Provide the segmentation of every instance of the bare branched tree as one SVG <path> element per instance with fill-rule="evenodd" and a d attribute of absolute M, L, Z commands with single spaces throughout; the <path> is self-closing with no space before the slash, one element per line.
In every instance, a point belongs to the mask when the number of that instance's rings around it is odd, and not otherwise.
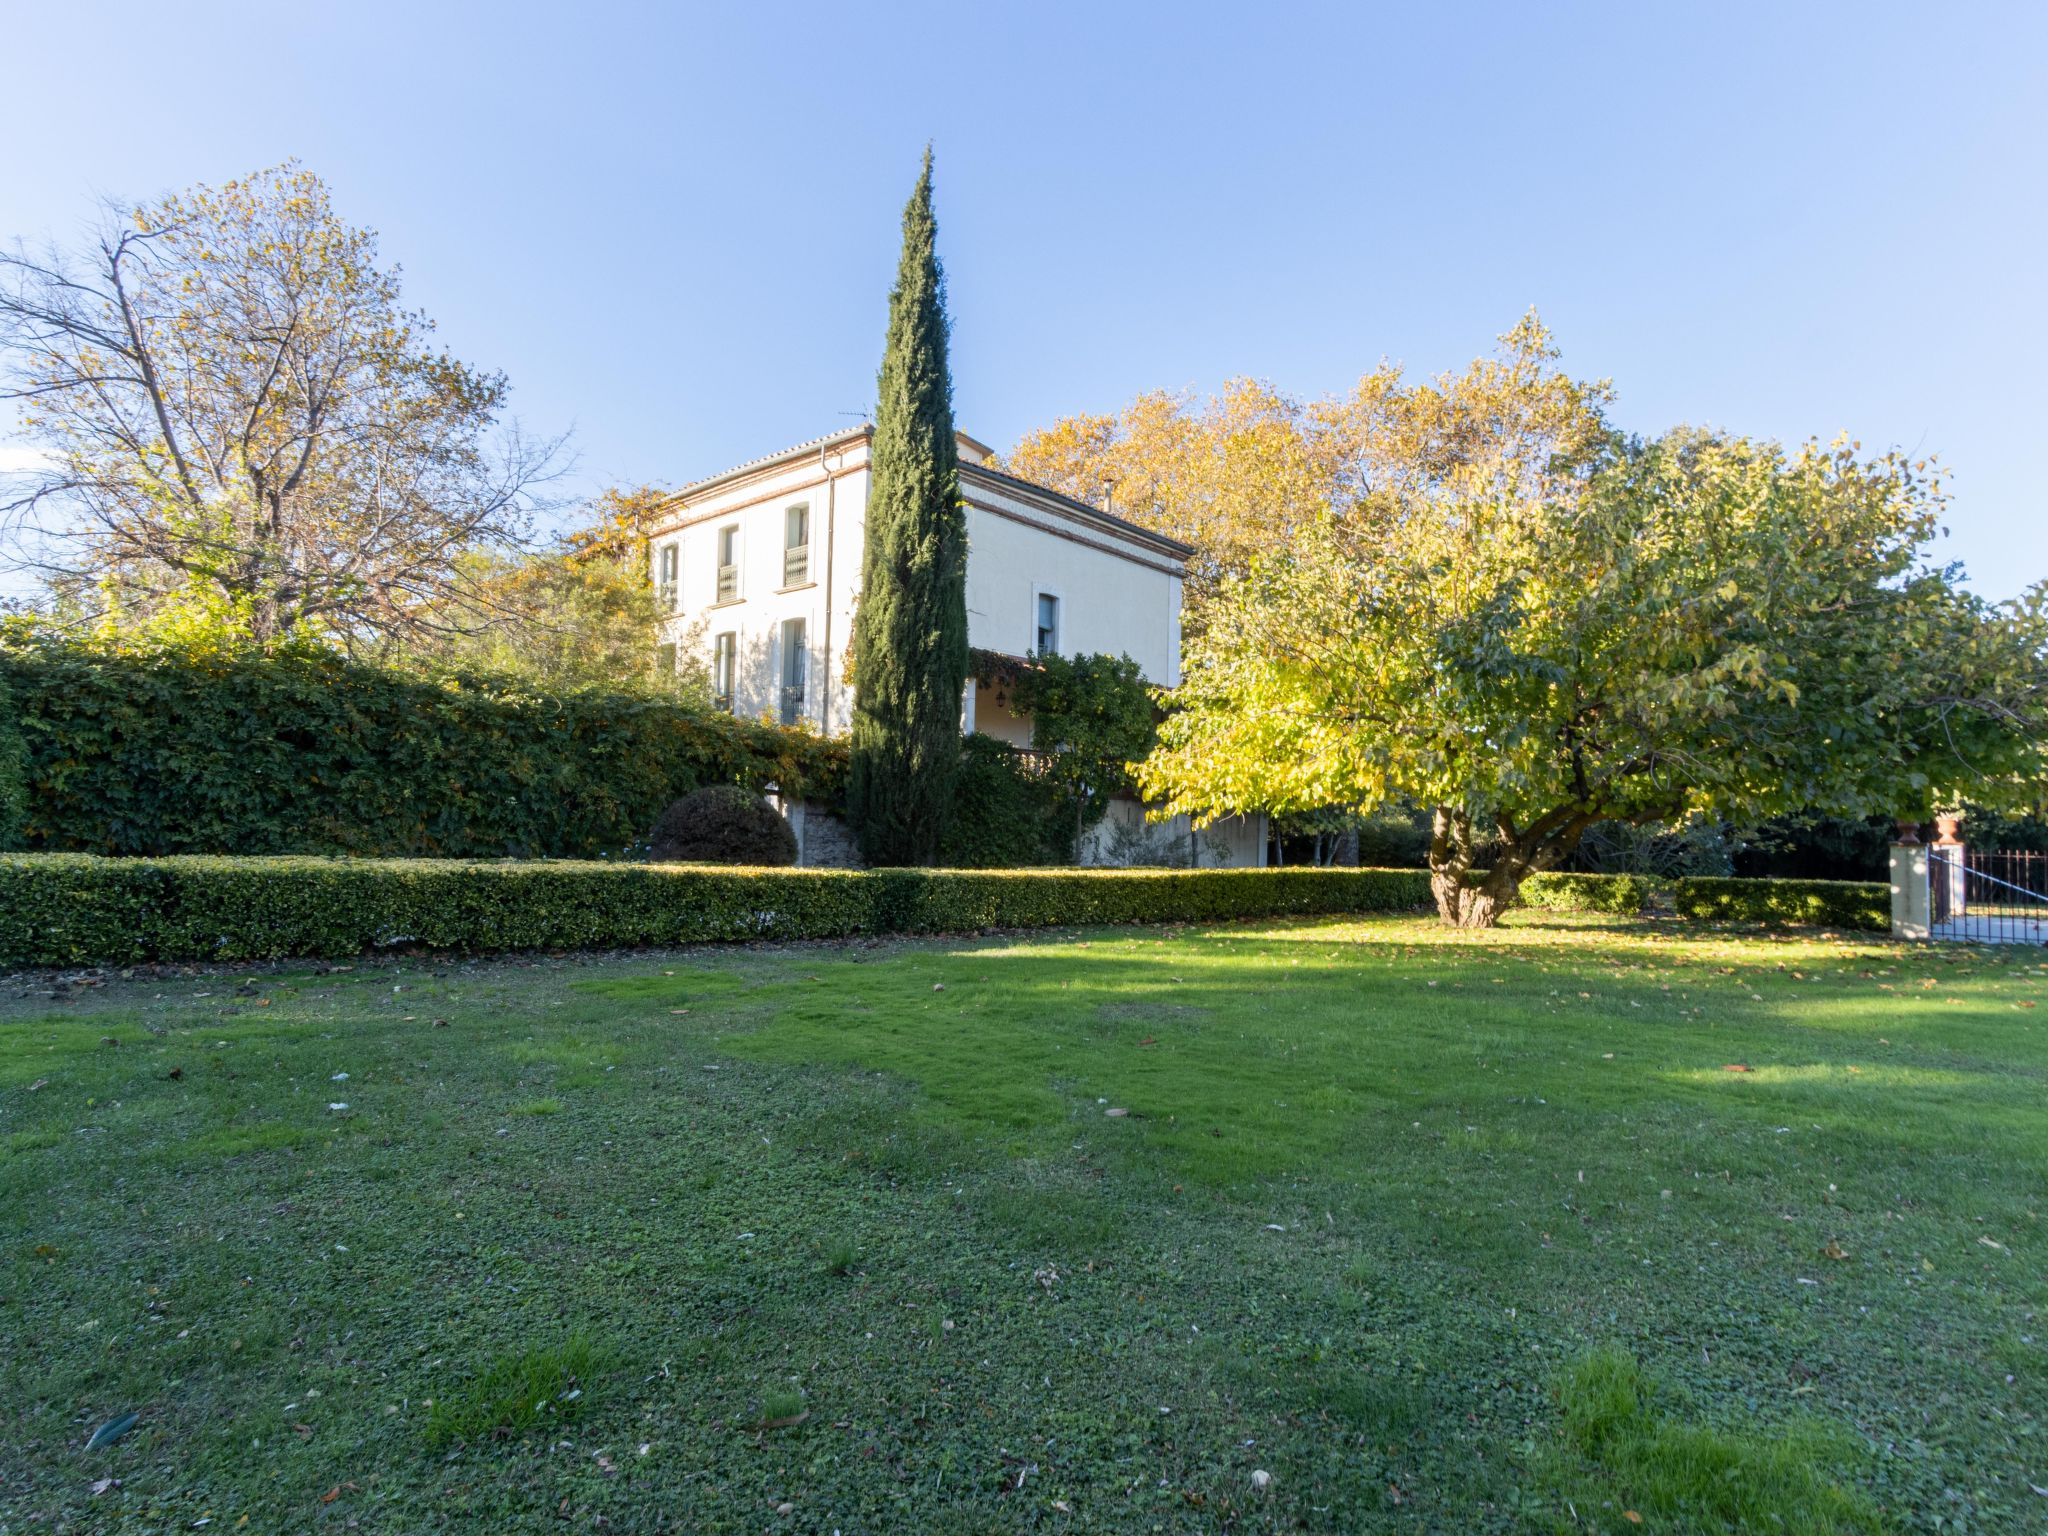
<path fill-rule="evenodd" d="M 401 307 L 399 270 L 378 265 L 375 234 L 342 223 L 318 177 L 290 163 L 217 189 L 199 187 L 145 205 L 109 204 L 104 228 L 88 252 L 0 253 L 0 397 L 16 402 L 22 438 L 41 451 L 41 465 L 0 480 L 0 504 L 18 568 L 31 569 L 74 601 L 125 626 L 184 612 L 265 643 L 298 634 L 352 641 L 431 627 L 460 600 L 471 553 L 517 545 L 527 533 L 540 491 L 560 469 L 563 440 L 532 441 L 504 418 L 505 378 L 475 371 L 427 344 L 432 322 Z"/>

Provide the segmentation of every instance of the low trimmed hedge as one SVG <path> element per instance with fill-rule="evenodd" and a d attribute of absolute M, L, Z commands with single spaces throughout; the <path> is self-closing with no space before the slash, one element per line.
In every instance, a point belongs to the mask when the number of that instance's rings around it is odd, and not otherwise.
<path fill-rule="evenodd" d="M 1889 932 L 1891 919 L 1890 886 L 1879 882 L 1695 877 L 1676 880 L 1673 885 L 1673 907 L 1680 917 L 1718 921 L 1820 925 L 1866 931 Z"/>
<path fill-rule="evenodd" d="M 1157 923 L 1427 910 L 1433 905 L 1426 871 L 1346 868 L 960 871 L 719 868 L 571 862 L 492 863 L 425 860 L 346 860 L 305 856 L 118 859 L 76 854 L 0 854 L 0 966 L 343 957 L 394 944 L 470 952 L 949 932 L 1094 924 Z M 1673 881 L 1668 888 L 1678 916 L 1723 921 L 1814 924 L 1882 932 L 1889 928 L 1889 890 L 1883 884 L 1698 878 Z M 1542 875 L 1524 883 L 1526 904 L 1543 909 L 1633 914 L 1664 887 L 1643 876 Z"/>
<path fill-rule="evenodd" d="M 0 966 L 343 957 L 391 944 L 478 952 L 541 948 L 616 947 L 752 939 L 792 939 L 1074 925 L 1193 921 L 1414 910 L 1431 901 L 1426 873 L 1367 869 L 946 871 L 707 868 L 567 862 L 479 863 L 419 860 L 341 860 L 312 857 L 115 859 L 73 854 L 0 854 Z"/>
<path fill-rule="evenodd" d="M 1520 888 L 1520 904 L 1540 910 L 1634 915 L 1650 909 L 1668 888 L 1668 882 L 1642 875 L 1553 872 L 1527 876 Z"/>

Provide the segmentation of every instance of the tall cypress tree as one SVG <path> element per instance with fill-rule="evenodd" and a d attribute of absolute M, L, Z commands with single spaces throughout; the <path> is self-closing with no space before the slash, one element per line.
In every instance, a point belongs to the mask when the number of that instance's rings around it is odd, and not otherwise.
<path fill-rule="evenodd" d="M 965 513 L 959 487 L 942 270 L 936 256 L 929 146 L 918 182 L 903 215 L 903 245 L 879 381 L 866 516 L 862 585 L 852 638 L 856 699 L 852 722 L 848 813 L 866 861 L 877 866 L 932 863 L 950 807 L 961 756 L 960 712 L 968 665 Z"/>

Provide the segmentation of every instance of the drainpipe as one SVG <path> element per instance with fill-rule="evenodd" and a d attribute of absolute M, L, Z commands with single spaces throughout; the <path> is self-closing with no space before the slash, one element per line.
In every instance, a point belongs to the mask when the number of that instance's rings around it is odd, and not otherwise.
<path fill-rule="evenodd" d="M 820 727 L 823 734 L 830 735 L 831 692 L 835 679 L 832 644 L 832 625 L 835 590 L 833 584 L 834 555 L 836 550 L 836 478 L 827 461 L 827 449 L 820 447 L 820 467 L 826 478 L 828 500 L 825 579 L 825 601 L 823 627 L 822 672 L 820 695 Z"/>

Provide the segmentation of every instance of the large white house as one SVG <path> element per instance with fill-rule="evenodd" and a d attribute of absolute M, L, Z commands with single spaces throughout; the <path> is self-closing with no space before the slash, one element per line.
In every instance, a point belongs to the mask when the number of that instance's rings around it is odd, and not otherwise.
<path fill-rule="evenodd" d="M 754 460 L 680 489 L 650 529 L 654 582 L 663 613 L 659 641 L 666 664 L 678 665 L 685 648 L 702 648 L 719 702 L 737 714 L 812 725 L 829 734 L 848 728 L 852 700 L 845 667 L 862 564 L 872 427 L 863 425 Z M 961 489 L 966 506 L 969 645 L 990 658 L 1020 663 L 1034 654 L 1128 654 L 1150 682 L 1169 687 L 1179 684 L 1182 587 L 1190 546 L 989 466 L 991 449 L 958 433 Z M 1264 863 L 1263 819 L 1233 819 L 1195 838 L 1184 822 L 1151 832 L 1154 848 L 1184 847 L 1204 865 Z M 1000 674 L 970 680 L 963 700 L 962 727 L 1029 747 L 1031 722 L 1011 710 Z M 1117 808 L 1083 853 L 1099 861 L 1133 845 L 1142 816 L 1136 804 Z"/>

